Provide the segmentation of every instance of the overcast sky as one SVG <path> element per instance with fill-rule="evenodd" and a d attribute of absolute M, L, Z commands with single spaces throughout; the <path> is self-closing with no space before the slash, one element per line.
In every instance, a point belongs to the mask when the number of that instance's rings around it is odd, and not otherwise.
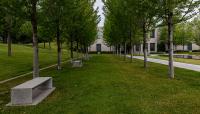
<path fill-rule="evenodd" d="M 99 11 L 98 15 L 101 15 L 101 23 L 100 21 L 99 26 L 103 26 L 104 24 L 105 16 L 104 18 L 103 9 L 103 5 L 104 5 L 102 1 L 100 0 L 96 0 L 96 2 L 94 8 L 97 9 L 95 8 L 99 7 Z"/>

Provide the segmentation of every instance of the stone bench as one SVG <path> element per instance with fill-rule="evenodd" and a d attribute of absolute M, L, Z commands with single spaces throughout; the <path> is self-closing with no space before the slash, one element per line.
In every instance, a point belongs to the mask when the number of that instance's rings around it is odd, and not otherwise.
<path fill-rule="evenodd" d="M 83 60 L 90 60 L 90 55 L 84 55 Z"/>
<path fill-rule="evenodd" d="M 73 61 L 72 62 L 72 67 L 75 67 L 73 68 L 78 67 L 82 67 L 83 65 L 82 60 L 75 60 Z"/>
<path fill-rule="evenodd" d="M 42 101 L 44 99 L 51 93 L 56 89 L 52 86 L 52 78 L 50 77 L 39 77 L 32 80 L 26 82 L 15 87 L 11 89 L 11 102 L 6 106 L 23 106 L 32 105 L 36 105 Z"/>

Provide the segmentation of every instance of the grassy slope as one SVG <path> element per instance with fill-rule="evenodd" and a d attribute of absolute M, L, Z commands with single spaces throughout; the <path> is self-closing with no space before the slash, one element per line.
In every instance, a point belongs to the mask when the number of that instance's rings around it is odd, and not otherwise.
<path fill-rule="evenodd" d="M 177 62 L 180 62 L 192 64 L 200 65 L 200 60 L 188 59 L 179 58 L 175 58 L 173 59 Z M 160 59 L 167 60 L 168 60 L 168 57 L 162 56 L 151 56 L 150 58 Z"/>
<path fill-rule="evenodd" d="M 134 63 L 125 62 L 117 57 L 107 55 L 103 56 L 94 56 L 90 61 L 85 63 L 83 68 L 77 68 L 79 69 L 72 68 L 67 64 L 63 70 L 58 72 L 54 69 L 42 72 L 43 75 L 54 76 L 54 83 L 57 88 L 55 92 L 46 100 L 37 106 L 33 107 L 3 107 L 9 100 L 9 88 L 30 78 L 30 77 L 19 79 L 1 86 L 0 91 L 0 109 L 3 114 L 51 114 L 124 114 L 142 113 L 151 114 L 158 114 L 163 113 L 167 114 L 178 113 L 182 114 L 195 113 L 200 113 L 200 82 L 200 73 L 176 68 L 176 79 L 170 81 L 167 77 L 167 66 L 151 63 L 149 70 L 145 71 L 142 66 L 143 61 L 135 60 Z"/>
<path fill-rule="evenodd" d="M 200 55 L 200 52 L 176 52 L 176 54 L 185 54 L 196 55 Z"/>
<path fill-rule="evenodd" d="M 12 57 L 8 57 L 7 54 L 7 45 L 3 44 L 0 44 L 0 80 L 4 80 L 18 75 L 32 71 L 32 61 L 33 51 L 31 46 L 19 45 L 12 45 L 13 52 L 13 56 Z M 51 51 L 48 47 L 46 49 L 40 48 L 39 51 L 40 56 L 39 54 L 40 67 L 45 67 L 49 65 L 56 64 L 57 58 L 56 47 L 53 43 Z M 67 60 L 65 59 L 68 58 L 67 52 L 65 50 L 63 53 L 63 60 Z"/>

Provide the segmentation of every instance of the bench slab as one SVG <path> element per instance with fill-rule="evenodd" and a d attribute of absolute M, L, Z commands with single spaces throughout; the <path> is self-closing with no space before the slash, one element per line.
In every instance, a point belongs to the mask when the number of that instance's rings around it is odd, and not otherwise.
<path fill-rule="evenodd" d="M 74 60 L 76 61 L 72 61 L 72 67 L 77 68 L 78 67 L 82 67 L 83 65 L 82 61 L 80 60 Z"/>
<path fill-rule="evenodd" d="M 11 89 L 11 102 L 5 106 L 21 106 L 36 105 L 46 98 L 48 95 L 52 93 L 55 89 L 55 87 L 52 87 L 52 78 L 50 77 L 39 77 L 32 80 L 26 82 L 15 87 Z"/>

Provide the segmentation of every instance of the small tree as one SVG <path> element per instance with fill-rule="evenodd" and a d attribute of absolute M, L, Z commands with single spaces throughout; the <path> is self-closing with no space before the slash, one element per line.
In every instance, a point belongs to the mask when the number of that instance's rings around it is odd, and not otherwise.
<path fill-rule="evenodd" d="M 192 32 L 193 30 L 193 37 L 195 42 L 199 47 L 200 45 L 200 17 L 195 18 L 191 23 L 192 28 L 193 26 Z"/>
<path fill-rule="evenodd" d="M 159 3 L 160 8 L 159 13 L 160 13 L 160 17 L 163 17 L 163 21 L 165 22 L 168 27 L 168 34 L 169 52 L 169 78 L 173 79 L 174 77 L 174 69 L 173 60 L 174 62 L 173 55 L 174 52 L 173 47 L 173 37 L 174 25 L 177 23 L 179 23 L 188 19 L 195 15 L 196 15 L 195 8 L 199 7 L 199 5 L 200 1 L 190 0 L 160 0 Z"/>

